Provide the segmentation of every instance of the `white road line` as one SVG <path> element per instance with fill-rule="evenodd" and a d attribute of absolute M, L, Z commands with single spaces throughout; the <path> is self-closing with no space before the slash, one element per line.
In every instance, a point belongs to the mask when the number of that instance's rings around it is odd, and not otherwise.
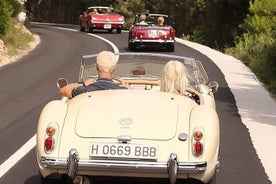
<path fill-rule="evenodd" d="M 119 53 L 119 49 L 117 48 L 115 44 L 114 44 L 108 40 L 102 37 L 98 36 L 94 34 L 89 33 L 89 35 L 93 36 L 102 40 L 106 42 L 111 45 L 114 51 L 114 53 Z"/>
<path fill-rule="evenodd" d="M 1 164 L 0 169 L 0 178 L 5 174 L 21 159 L 32 149 L 33 149 L 36 144 L 36 134 L 27 142 L 18 150 L 6 160 L 6 161 Z M 117 48 L 115 44 L 104 38 L 93 34 L 88 34 L 90 35 L 100 39 L 110 44 L 113 49 L 115 53 L 119 53 L 119 49 Z M 77 30 L 65 28 L 55 27 L 53 28 L 60 29 L 70 31 L 78 32 Z"/>
<path fill-rule="evenodd" d="M 0 178 L 7 172 L 22 158 L 32 149 L 33 149 L 36 144 L 36 134 L 27 142 L 18 150 L 12 155 L 4 162 L 1 164 L 0 169 Z"/>

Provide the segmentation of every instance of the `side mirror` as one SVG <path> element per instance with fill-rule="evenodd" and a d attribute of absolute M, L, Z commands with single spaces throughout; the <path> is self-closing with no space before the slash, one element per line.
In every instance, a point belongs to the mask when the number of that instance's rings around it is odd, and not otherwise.
<path fill-rule="evenodd" d="M 59 78 L 57 81 L 57 87 L 60 89 L 67 85 L 68 84 L 68 80 L 65 78 Z"/>
<path fill-rule="evenodd" d="M 219 87 L 219 83 L 215 81 L 211 81 L 208 85 L 209 88 L 212 93 L 216 93 L 217 92 Z"/>

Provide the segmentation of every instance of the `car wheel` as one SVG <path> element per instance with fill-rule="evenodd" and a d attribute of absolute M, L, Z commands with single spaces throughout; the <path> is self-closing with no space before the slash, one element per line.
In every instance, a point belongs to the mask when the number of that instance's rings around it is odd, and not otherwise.
<path fill-rule="evenodd" d="M 122 30 L 120 29 L 122 28 L 118 28 L 117 30 L 116 28 L 116 33 L 120 34 Z"/>
<path fill-rule="evenodd" d="M 136 50 L 136 46 L 134 42 L 133 44 L 131 41 L 129 41 L 128 48 L 130 51 L 135 51 Z"/>
<path fill-rule="evenodd" d="M 54 176 L 44 178 L 40 173 L 41 183 L 44 184 L 59 184 L 61 183 L 70 184 L 73 182 L 65 175 L 52 175 Z"/>
<path fill-rule="evenodd" d="M 216 184 L 216 171 L 213 176 L 209 182 L 207 183 L 210 184 Z"/>
<path fill-rule="evenodd" d="M 173 52 L 175 50 L 175 46 L 174 43 L 168 43 L 166 47 L 169 52 Z"/>
<path fill-rule="evenodd" d="M 88 30 L 88 32 L 92 33 L 93 32 L 93 28 L 89 27 Z"/>
<path fill-rule="evenodd" d="M 83 32 L 85 31 L 85 28 L 80 25 L 80 31 Z"/>
<path fill-rule="evenodd" d="M 174 43 L 168 43 L 166 46 L 166 47 L 169 52 L 173 52 L 175 49 Z"/>

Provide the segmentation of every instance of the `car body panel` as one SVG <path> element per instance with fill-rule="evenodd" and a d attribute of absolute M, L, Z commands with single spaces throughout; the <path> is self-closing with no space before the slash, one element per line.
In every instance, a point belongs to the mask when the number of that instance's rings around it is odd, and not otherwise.
<path fill-rule="evenodd" d="M 134 21 L 129 30 L 129 33 L 128 46 L 130 50 L 134 51 L 138 48 L 162 48 L 164 47 L 168 49 L 168 51 L 174 51 L 175 37 L 176 32 L 172 25 L 168 24 L 167 22 L 168 16 L 164 14 L 145 14 L 147 18 L 146 22 L 147 24 L 142 24 L 138 23 L 140 22 L 139 18 L 140 14 L 137 14 Z M 161 26 L 157 25 L 157 21 L 158 17 L 162 17 L 165 18 L 165 24 Z"/>
<path fill-rule="evenodd" d="M 116 29 L 117 33 L 121 33 L 121 31 L 122 27 L 125 22 L 125 19 L 123 15 L 114 12 L 107 12 L 107 9 L 109 9 L 109 7 L 99 6 L 90 6 L 92 7 L 88 7 L 87 12 L 79 16 L 79 20 L 80 30 L 83 31 L 86 29 L 90 32 L 93 32 L 93 30 L 107 30 L 110 32 L 114 29 Z M 99 13 L 93 13 L 92 11 L 93 9 L 97 9 L 103 11 Z M 112 10 L 113 11 L 113 8 L 111 8 Z"/>
<path fill-rule="evenodd" d="M 117 77 L 132 84 L 133 89 L 104 90 L 88 92 L 77 96 L 72 99 L 65 99 L 50 101 L 43 109 L 39 119 L 37 133 L 37 159 L 42 177 L 50 177 L 57 174 L 67 174 L 73 178 L 77 175 L 85 175 L 93 177 L 100 176 L 111 176 L 147 178 L 170 178 L 172 184 L 175 179 L 195 178 L 206 183 L 215 175 L 218 164 L 219 138 L 219 119 L 215 108 L 213 95 L 205 84 L 207 80 L 207 76 L 201 65 L 192 58 L 186 58 L 170 55 L 146 53 L 119 53 L 118 58 L 118 67 L 115 73 Z M 190 77 L 189 88 L 194 88 L 188 92 L 193 94 L 193 90 L 199 90 L 203 98 L 201 103 L 189 95 L 185 96 L 160 91 L 159 81 L 161 67 L 170 59 L 176 59 L 184 62 Z M 94 67 L 96 55 L 84 55 L 81 61 L 79 80 L 96 77 L 96 71 Z M 200 141 L 203 146 L 202 154 L 197 157 L 193 151 L 195 142 L 193 135 L 195 131 L 200 131 L 204 134 Z M 53 149 L 48 152 L 45 148 L 45 141 L 48 137 L 45 131 L 48 126 L 55 128 Z M 145 75 L 133 75 L 133 71 L 143 68 Z M 177 168 L 177 174 L 174 174 L 174 163 Z M 139 84 L 134 82 L 138 80 Z"/>

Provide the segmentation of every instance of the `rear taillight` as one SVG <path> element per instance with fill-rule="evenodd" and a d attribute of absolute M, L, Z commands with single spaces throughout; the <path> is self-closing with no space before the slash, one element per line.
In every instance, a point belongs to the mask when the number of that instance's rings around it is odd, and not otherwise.
<path fill-rule="evenodd" d="M 135 37 L 137 33 L 137 31 L 134 27 L 132 30 L 132 38 L 136 38 Z"/>
<path fill-rule="evenodd" d="M 51 125 L 50 125 L 46 128 L 45 133 L 44 148 L 45 152 L 48 153 L 49 153 L 54 150 L 55 146 L 55 140 L 57 135 L 56 134 L 57 131 L 55 127 Z"/>
<path fill-rule="evenodd" d="M 203 153 L 204 149 L 203 140 L 204 135 L 203 130 L 199 129 L 195 129 L 197 130 L 194 130 L 193 134 L 192 143 L 192 147 L 193 155 L 197 157 L 200 157 Z"/>
<path fill-rule="evenodd" d="M 170 30 L 170 35 L 171 37 L 175 37 L 175 29 L 171 27 Z"/>
<path fill-rule="evenodd" d="M 44 142 L 45 147 L 45 151 L 48 152 L 53 150 L 54 146 L 54 142 L 55 142 L 53 137 L 47 137 L 45 140 L 45 144 Z"/>

